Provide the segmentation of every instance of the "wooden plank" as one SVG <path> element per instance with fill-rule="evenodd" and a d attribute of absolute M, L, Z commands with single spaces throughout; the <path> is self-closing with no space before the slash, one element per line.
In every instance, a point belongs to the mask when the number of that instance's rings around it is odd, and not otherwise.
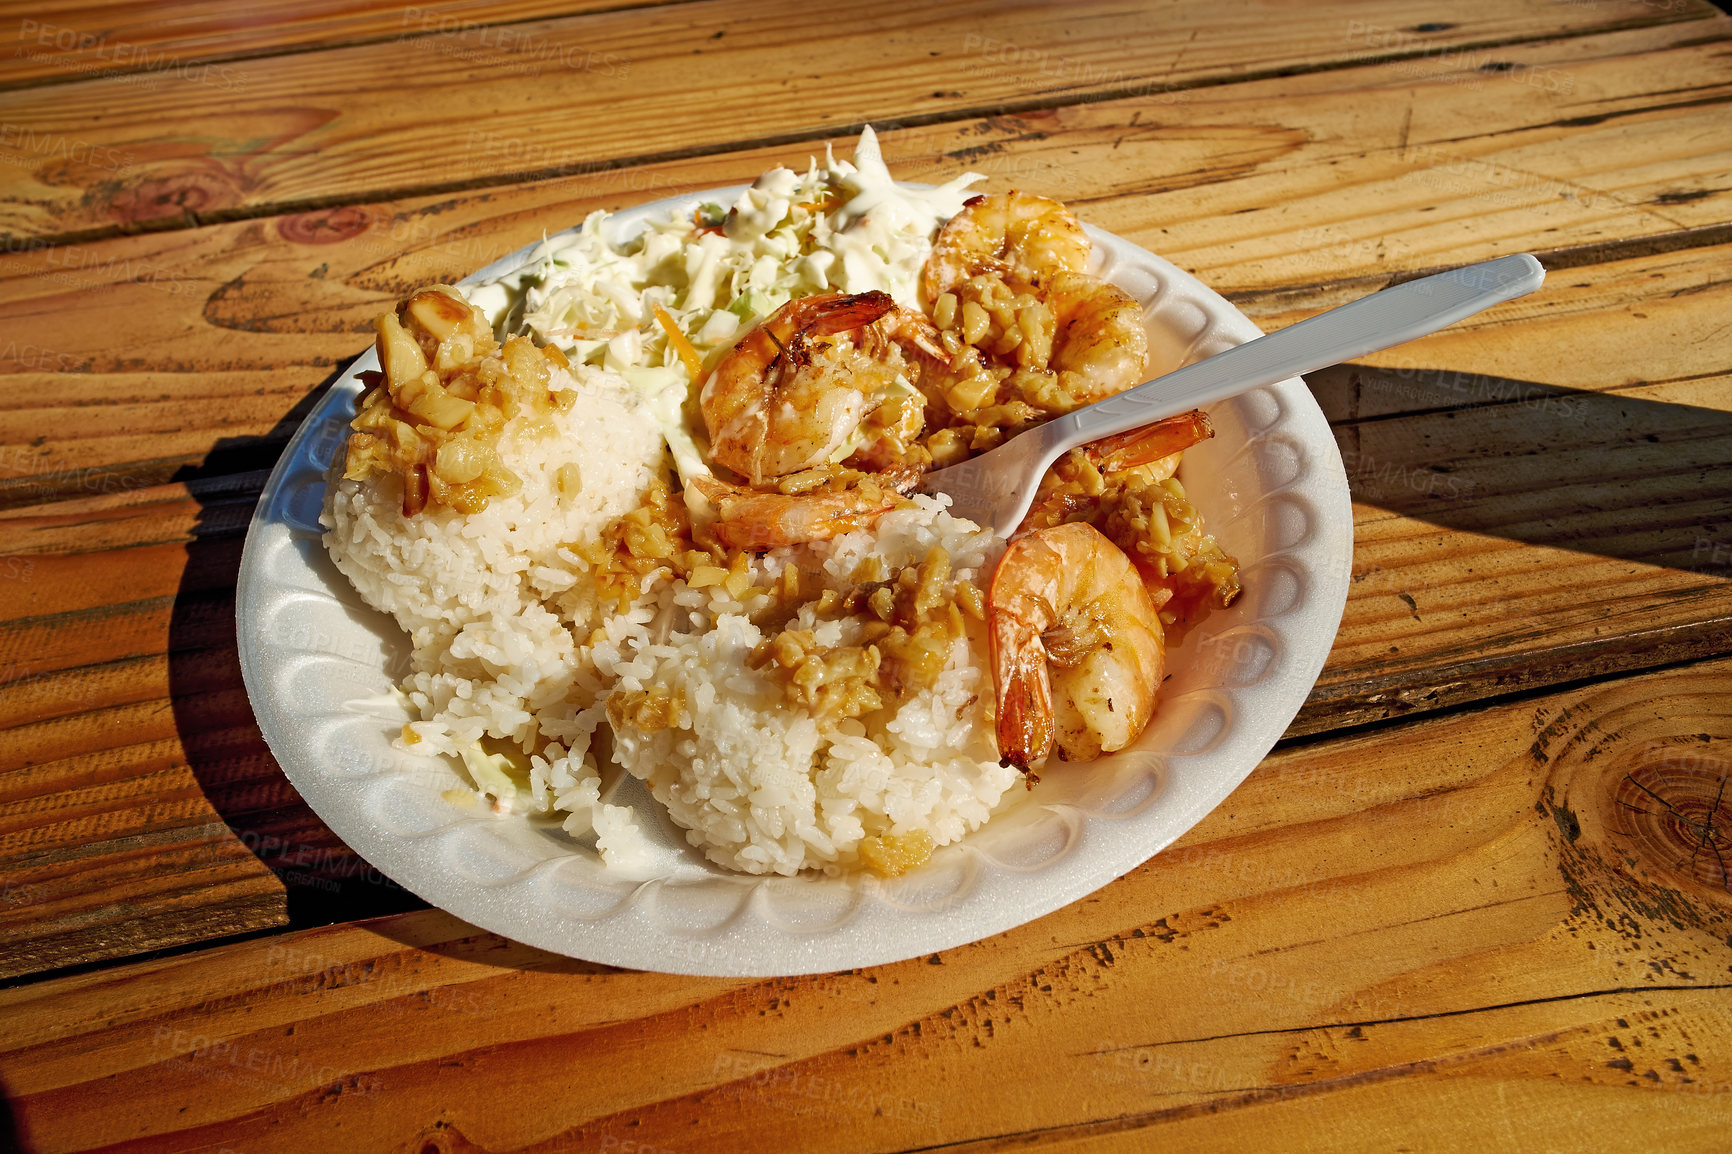
<path fill-rule="evenodd" d="M 1602 669 L 1646 666 L 1722 650 L 1729 605 L 1726 508 L 1732 479 L 1732 420 L 1725 413 L 1726 345 L 1713 339 L 1732 300 L 1720 276 L 1732 246 L 1710 246 L 1572 270 L 1540 294 L 1372 362 L 1386 367 L 1318 373 L 1313 383 L 1337 429 L 1359 507 L 1356 587 L 1330 662 L 1296 733 L 1585 676 Z M 13 567 L 57 564 L 53 555 L 156 546 L 193 530 L 191 504 L 171 505 L 160 520 L 144 498 L 119 494 L 0 518 L 18 544 Z M 66 582 L 22 583 L 18 611 L 40 616 L 66 607 L 32 598 L 65 595 Z M 1634 345 L 1617 326 L 1639 312 L 1653 340 Z M 245 510 L 223 514 L 215 504 L 195 515 L 239 531 Z M 1583 350 L 1560 377 L 1555 348 Z M 1263 317 L 1273 328 L 1306 314 L 1291 312 Z M 1602 512 L 1614 492 L 1628 512 Z M 130 600 L 133 575 L 112 596 Z"/>
<path fill-rule="evenodd" d="M 263 472 L 271 462 L 333 364 L 360 346 L 370 315 L 399 292 L 467 270 L 594 206 L 750 176 L 785 149 L 634 171 L 638 184 L 584 178 L 445 201 L 240 223 L 91 245 L 92 261 L 48 267 L 39 253 L 10 257 L 11 268 L 38 267 L 3 282 L 11 330 L 32 336 L 7 353 L 17 386 L 0 395 L 0 490 L 17 508 L 0 520 L 0 675 L 10 661 L 13 682 L 0 690 L 0 747 L 19 784 L 10 818 L 21 832 L 41 825 L 87 764 L 165 791 L 136 832 L 171 838 L 224 822 L 240 847 L 270 845 L 266 863 L 233 860 L 268 883 L 266 865 L 324 908 L 369 911 L 407 900 L 363 869 L 294 797 L 264 751 L 239 690 L 230 625 L 236 546 Z M 1335 652 L 1295 732 L 1307 732 L 1596 674 L 1724 651 L 1730 566 L 1713 551 L 1732 536 L 1713 512 L 1725 503 L 1724 383 L 1727 245 L 1686 247 L 1555 275 L 1544 295 L 1402 352 L 1374 384 L 1325 375 L 1317 388 L 1353 459 L 1360 551 L 1354 592 Z M 18 886 L 59 884 L 65 912 L 13 937 L 20 968 L 69 963 L 162 944 L 150 938 L 83 937 L 80 919 L 105 916 L 113 875 L 35 873 L 27 858 L 3 861 Z M 982 140 L 999 182 L 1061 170 L 1048 164 L 1054 144 L 1019 120 L 887 136 L 892 153 L 918 163 Z M 1580 479 L 1628 476 L 1670 519 L 1645 525 L 1648 537 L 1585 538 Z M 1085 214 L 1110 216 L 1131 202 L 1104 161 L 1136 101 L 1084 110 L 1059 137 L 1091 152 Z M 1423 257 L 1485 255 L 1543 219 L 1506 205 L 1482 237 Z M 1635 209 L 1565 237 L 1623 236 L 1643 246 L 1655 222 Z M 1349 100 L 1313 92 L 1286 104 L 1293 123 L 1323 123 Z M 1651 75 L 1678 78 L 1711 65 L 1699 45 L 1663 52 Z M 1309 314 L 1262 290 L 1245 298 L 1270 328 Z M 125 857 L 141 886 L 179 868 Z M 1511 442 L 1554 445 L 1554 456 L 1497 457 Z M 1681 446 L 1701 473 L 1653 468 Z M 1367 186 L 1378 196 L 1396 180 L 1371 160 Z M 1693 109 L 1663 113 L 1684 119 L 1653 139 L 1689 134 Z M 1649 30 L 1612 37 L 1625 47 L 1664 39 Z M 1266 93 L 1313 77 L 1246 85 Z M 77 824 L 61 824 L 55 837 L 76 841 Z M 280 897 L 261 924 L 287 916 Z M 1368 262 L 1353 275 L 1389 276 Z"/>
<path fill-rule="evenodd" d="M 1565 41 L 1525 59 L 1532 69 L 1567 72 L 1613 126 L 1558 127 L 1556 97 L 1527 84 L 1486 91 L 1435 81 L 1419 86 L 1400 64 L 1206 89 L 1180 110 L 1148 98 L 885 135 L 885 149 L 900 174 L 925 180 L 976 167 L 994 188 L 1019 185 L 1073 199 L 1086 217 L 1193 269 L 1259 315 L 1273 318 L 1375 288 L 1401 269 L 1456 263 L 1529 247 L 1557 253 L 1643 242 L 1685 231 L 1684 243 L 1707 244 L 1732 206 L 1732 159 L 1713 106 L 1697 107 L 1661 90 L 1682 85 L 1710 95 L 1729 88 L 1723 41 L 1677 44 L 1695 24 Z M 808 145 L 675 162 L 457 197 L 360 206 L 0 256 L 0 332 L 0 371 L 20 378 L 0 401 L 0 501 L 11 504 L 161 483 L 185 465 L 201 465 L 219 438 L 230 468 L 267 465 L 303 413 L 309 391 L 363 345 L 368 321 L 400 292 L 465 273 L 590 211 L 750 178 L 773 163 L 804 164 Z M 1487 202 L 1485 186 L 1430 163 L 1452 122 L 1483 126 L 1484 142 L 1455 146 L 1503 172 L 1528 172 L 1536 183 Z M 1605 199 L 1560 210 L 1557 189 L 1593 183 Z M 1340 244 L 1324 241 L 1366 204 L 1380 208 Z M 1402 106 L 1438 110 L 1419 133 Z M 1402 238 L 1400 260 L 1380 251 L 1376 237 Z M 1637 120 L 1640 133 L 1602 136 Z"/>
<path fill-rule="evenodd" d="M 0 120 L 15 127 L 0 175 L 0 236 L 69 239 L 424 192 L 470 188 L 537 173 L 605 168 L 619 163 L 834 133 L 876 118 L 909 122 L 1142 93 L 1170 114 L 1187 107 L 1195 85 L 1397 57 L 1424 88 L 1448 76 L 1478 80 L 1481 66 L 1519 77 L 1492 104 L 1515 99 L 1517 87 L 1550 97 L 1560 111 L 1574 104 L 1566 73 L 1528 65 L 1526 42 L 1683 20 L 1696 37 L 1724 35 L 1724 21 L 1701 3 L 1676 12 L 1639 0 L 1513 7 L 1485 0 L 1457 5 L 1444 23 L 1420 0 L 1383 5 L 1372 22 L 1363 7 L 1343 1 L 1300 7 L 1244 8 L 1187 0 L 1159 17 L 1100 0 L 1054 8 L 981 3 L 800 6 L 767 21 L 753 0 L 700 0 L 667 8 L 595 13 L 516 26 L 531 50 L 465 63 L 461 85 L 453 84 L 450 36 L 248 60 L 150 91 L 119 77 L 0 93 Z M 546 58 L 559 62 L 531 79 L 523 71 Z"/>
<path fill-rule="evenodd" d="M 1309 732 L 1627 668 L 1721 652 L 1732 633 L 1732 367 L 1715 335 L 1724 320 L 1685 319 L 1699 299 L 1721 318 L 1732 305 L 1719 274 L 1732 250 L 1718 246 L 1561 271 L 1540 293 L 1405 347 L 1309 378 L 1335 430 L 1356 502 L 1354 588 L 1326 669 L 1292 732 Z M 1671 351 L 1688 347 L 1717 350 L 1704 359 L 1671 360 Z M 1262 319 L 1273 328 L 1303 318 L 1306 310 Z"/>
<path fill-rule="evenodd" d="M 129 89 L 196 77 L 235 81 L 242 71 L 197 68 L 206 62 L 243 60 L 268 53 L 442 34 L 450 38 L 456 57 L 485 59 L 525 51 L 508 25 L 537 18 L 619 6 L 607 0 L 485 0 L 430 0 L 420 5 L 379 4 L 358 0 L 301 0 L 243 14 L 225 0 L 174 0 L 169 4 L 128 0 L 53 0 L 19 7 L 17 18 L 4 20 L 9 39 L 0 41 L 0 87 L 97 77 L 126 76 Z M 670 0 L 639 0 L 639 6 Z"/>
<path fill-rule="evenodd" d="M 260 476 L 236 496 L 234 478 L 58 504 L 51 514 L 9 525 L 12 539 L 59 532 L 64 539 L 43 555 L 14 558 L 0 633 L 0 877 L 13 900 L 0 900 L 0 976 L 12 976 L 287 924 L 293 904 L 308 919 L 330 910 L 354 912 L 409 908 L 421 904 L 349 851 L 302 803 L 263 744 L 241 684 L 233 622 L 239 545 Z"/>
<path fill-rule="evenodd" d="M 1089 1149 L 1310 1148 L 1325 1134 L 1333 1150 L 1505 1148 L 1591 1151 L 1634 1124 L 1653 1149 L 1717 1151 L 1732 1113 L 1731 888 L 1703 839 L 1731 850 L 1732 661 L 1719 660 L 1279 751 L 1176 846 L 1087 898 L 1005 935 L 907 963 L 798 979 L 694 979 L 607 970 L 521 947 L 432 911 L 263 939 L 0 991 L 0 1066 L 19 1139 L 40 1151 L 333 1148 L 488 1150 L 797 1148 L 835 1151 L 1018 1146 Z M 577 1062 L 607 1077 L 547 1077 Z"/>

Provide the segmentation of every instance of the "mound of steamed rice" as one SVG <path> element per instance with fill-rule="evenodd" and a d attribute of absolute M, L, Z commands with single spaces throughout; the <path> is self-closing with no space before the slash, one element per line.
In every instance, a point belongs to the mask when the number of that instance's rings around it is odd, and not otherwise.
<path fill-rule="evenodd" d="M 723 586 L 693 589 L 676 582 L 609 626 L 609 642 L 595 647 L 596 667 L 624 690 L 660 690 L 682 703 L 673 725 L 651 732 L 624 725 L 614 734 L 613 757 L 650 786 L 653 795 L 713 861 L 748 872 L 791 874 L 803 868 L 843 869 L 860 863 L 863 841 L 903 843 L 924 834 L 933 846 L 951 843 L 982 824 L 1020 774 L 999 765 L 992 725 L 993 685 L 985 663 L 985 630 L 975 621 L 954 642 L 935 684 L 907 695 L 869 728 L 859 720 L 822 721 L 785 701 L 779 683 L 747 660 L 764 636 Z M 1003 545 L 971 523 L 953 518 L 933 499 L 918 498 L 914 507 L 888 512 L 873 528 L 814 545 L 773 551 L 752 564 L 763 584 L 791 563 L 822 570 L 824 587 L 843 591 L 862 560 L 874 555 L 892 569 L 920 562 L 936 544 L 952 559 L 946 595 L 962 580 L 980 580 Z M 827 648 L 855 644 L 863 627 L 860 619 L 820 620 L 807 605 L 796 622 Z"/>
<path fill-rule="evenodd" d="M 337 565 L 369 603 L 394 615 L 414 645 L 412 671 L 402 685 L 416 716 L 400 739 L 408 750 L 456 756 L 497 811 L 557 816 L 571 835 L 593 834 L 604 862 L 627 871 L 645 866 L 650 845 L 639 824 L 653 818 L 604 801 L 600 753 L 643 781 L 692 845 L 721 866 L 753 873 L 839 872 L 860 865 L 862 843 L 928 838 L 934 847 L 955 841 L 983 823 L 1019 774 L 998 764 L 984 630 L 972 619 L 933 684 L 863 721 L 823 721 L 786 701 L 779 681 L 747 661 L 764 636 L 725 584 L 694 588 L 664 572 L 646 578 L 629 607 L 599 603 L 588 564 L 571 545 L 596 539 L 607 524 L 638 506 L 668 460 L 662 433 L 641 394 L 615 373 L 581 365 L 553 372 L 553 388 L 578 392 L 577 402 L 537 421 L 512 420 L 498 443 L 500 458 L 523 482 L 520 490 L 468 515 L 436 507 L 405 517 L 400 482 L 390 474 L 348 481 L 334 464 L 324 509 L 325 542 Z M 936 544 L 951 558 L 947 595 L 964 579 L 982 585 L 1003 543 L 926 497 L 864 531 L 751 558 L 752 580 L 767 586 L 793 563 L 840 591 L 871 554 L 892 569 L 920 562 Z M 608 722 L 607 703 L 612 695 L 659 690 L 679 703 L 670 725 L 651 730 Z M 818 620 L 807 606 L 799 623 L 826 645 L 850 645 L 862 627 L 857 619 Z M 575 493 L 559 482 L 560 468 L 575 465 L 582 482 Z"/>

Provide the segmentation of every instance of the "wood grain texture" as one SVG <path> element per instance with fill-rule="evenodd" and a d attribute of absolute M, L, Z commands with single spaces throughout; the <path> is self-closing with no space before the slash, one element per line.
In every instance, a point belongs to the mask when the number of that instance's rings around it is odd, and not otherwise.
<path fill-rule="evenodd" d="M 0 605 L 0 872 L 0 976 L 11 976 L 283 925 L 293 899 L 308 919 L 329 908 L 403 908 L 420 904 L 361 860 L 307 810 L 263 744 L 241 683 L 234 631 L 234 584 L 242 537 L 262 476 L 244 475 L 70 501 L 12 518 L 1 531 L 9 540 L 60 538 L 42 553 L 8 558 Z"/>
<path fill-rule="evenodd" d="M 1732 851 L 1732 662 L 1718 660 L 1354 737 L 1327 739 L 1277 753 L 1177 845 L 1086 899 L 1004 935 L 910 962 L 793 980 L 696 979 L 608 970 L 521 947 L 432 911 L 250 942 L 0 991 L 0 1070 L 21 1142 L 38 1151 L 401 1149 L 455 1151 L 604 1149 L 629 1140 L 651 1149 L 1175 1148 L 1591 1150 L 1638 1125 L 1647 1149 L 1718 1151 L 1732 1115 L 1732 893 L 1716 855 Z"/>
<path fill-rule="evenodd" d="M 1355 501 L 1354 587 L 1331 657 L 1293 732 L 1308 732 L 1626 668 L 1721 652 L 1732 629 L 1732 350 L 1719 337 L 1731 302 L 1722 274 L 1732 248 L 1714 246 L 1557 272 L 1540 293 L 1355 365 L 1313 374 L 1309 381 L 1334 429 Z M 1306 314 L 1291 312 L 1264 322 L 1283 325 Z"/>
<path fill-rule="evenodd" d="M 266 470 L 336 364 L 365 344 L 368 320 L 398 293 L 461 274 L 590 210 L 750 177 L 775 160 L 800 163 L 807 147 L 766 149 L 433 200 L 345 208 L 11 255 L 0 261 L 0 313 L 9 335 L 0 362 L 14 384 L 0 399 L 0 565 L 0 745 L 5 883 L 59 904 L 0 906 L 8 974 L 183 942 L 139 912 L 188 891 L 186 849 L 214 837 L 231 876 L 253 887 L 231 921 L 231 893 L 211 890 L 221 917 L 195 923 L 200 934 L 281 924 L 292 901 L 335 912 L 399 908 L 409 900 L 342 847 L 299 802 L 264 749 L 240 689 L 231 624 L 239 538 Z M 1567 255 L 1601 244 L 1597 260 L 1553 277 L 1546 293 L 1383 359 L 1313 381 L 1352 466 L 1359 545 L 1354 590 L 1334 653 L 1294 732 L 1310 732 L 1726 650 L 1731 571 L 1724 317 L 1730 304 L 1720 271 L 1731 253 L 1707 214 L 1661 220 L 1648 210 L 1658 188 L 1714 181 L 1723 140 L 1700 130 L 1696 106 L 1661 107 L 1664 84 L 1704 85 L 1725 71 L 1722 42 L 1680 43 L 1685 25 L 1553 44 L 1595 75 L 1604 107 L 1644 110 L 1651 130 L 1626 141 L 1625 162 L 1645 175 L 1614 211 L 1557 218 L 1553 192 L 1480 212 L 1479 188 L 1407 202 L 1382 227 L 1426 237 L 1404 255 L 1417 266 L 1493 255 L 1523 236 L 1545 235 Z M 973 163 L 999 188 L 1018 183 L 1081 200 L 1085 214 L 1157 250 L 1243 255 L 1220 275 L 1267 327 L 1293 322 L 1352 285 L 1370 289 L 1403 267 L 1362 248 L 1327 249 L 1342 270 L 1302 262 L 1307 239 L 1272 228 L 1263 211 L 1202 212 L 1238 182 L 1266 187 L 1278 171 L 1333 173 L 1340 195 L 1393 204 L 1416 168 L 1399 162 L 1401 135 L 1432 142 L 1452 121 L 1440 118 L 1421 138 L 1385 97 L 1413 81 L 1395 65 L 1213 88 L 1186 111 L 1215 126 L 1164 155 L 1155 134 L 1129 139 L 1160 100 L 1142 99 L 885 135 L 894 165 L 918 179 Z M 1570 179 L 1579 155 L 1559 146 L 1552 95 L 1508 80 L 1507 100 L 1439 80 L 1425 96 L 1500 138 L 1548 182 Z M 1303 162 L 1283 154 L 1234 168 L 1244 137 L 1224 129 L 1252 115 L 1302 141 Z M 1321 175 L 1287 209 L 1311 221 L 1334 208 Z M 93 765 L 137 803 L 121 811 L 80 783 Z M 1165 198 L 1164 225 L 1139 224 L 1139 194 Z M 1437 210 L 1475 224 L 1476 232 L 1426 231 Z M 1607 517 L 1599 506 L 1635 494 L 1643 511 Z"/>
<path fill-rule="evenodd" d="M 1732 376 L 1725 269 L 1732 258 L 1732 24 L 1699 0 L 1208 4 L 763 9 L 740 1 L 427 3 L 436 26 L 406 29 L 404 7 L 312 0 L 247 13 L 205 0 L 49 0 L 0 15 L 0 616 L 0 979 L 0 1150 L 261 1151 L 1147 1150 L 1724 1150 L 1732 1116 Z M 1419 343 L 1312 378 L 1349 470 L 1357 539 L 1351 597 L 1333 653 L 1290 738 L 1179 844 L 1081 901 L 998 937 L 900 964 L 799 979 L 695 979 L 611 970 L 529 949 L 421 907 L 341 845 L 300 802 L 263 745 L 238 678 L 232 595 L 241 539 L 266 469 L 376 311 L 409 288 L 459 275 L 587 212 L 751 177 L 876 119 L 897 174 L 931 181 L 972 166 L 989 181 L 1070 199 L 1087 218 L 1191 268 L 1271 329 L 1422 270 L 1529 249 L 1552 269 L 1545 292 Z M 24 21 L 105 39 L 44 55 Z M 254 933 L 167 957 L 101 961 Z"/>
<path fill-rule="evenodd" d="M 178 0 L 168 3 L 134 0 L 34 0 L 0 5 L 0 87 L 101 77 L 128 77 L 129 88 L 158 79 L 206 76 L 201 63 L 237 60 L 289 50 L 304 51 L 350 43 L 411 38 L 442 32 L 478 52 L 510 50 L 515 42 L 511 24 L 532 19 L 623 5 L 604 0 L 431 0 L 415 5 L 348 0 L 303 0 L 272 5 L 266 18 L 256 11 L 242 11 L 227 0 Z M 639 7 L 671 0 L 638 0 Z M 209 71 L 220 84 L 223 72 Z"/>
<path fill-rule="evenodd" d="M 1022 186 L 1077 202 L 1085 217 L 1193 270 L 1258 316 L 1278 317 L 1368 291 L 1408 271 L 1530 248 L 1567 261 L 1594 245 L 1600 262 L 1660 241 L 1685 246 L 1732 240 L 1714 232 L 1732 205 L 1732 153 L 1716 125 L 1721 110 L 1662 91 L 1682 84 L 1706 101 L 1732 90 L 1726 39 L 1692 43 L 1693 24 L 1569 40 L 1521 58 L 1530 69 L 1567 72 L 1613 125 L 1641 119 L 1643 131 L 1613 140 L 1596 125 L 1557 125 L 1583 102 L 1503 79 L 1487 90 L 1437 79 L 1419 87 L 1400 63 L 1206 89 L 1180 109 L 1149 97 L 885 134 L 884 148 L 898 174 L 942 180 L 970 167 L 988 175 L 987 187 Z M 458 196 L 350 206 L 210 227 L 0 255 L 0 372 L 20 377 L 0 404 L 0 491 L 8 503 L 164 481 L 226 439 L 281 444 L 298 421 L 297 401 L 363 344 L 369 319 L 401 292 L 468 272 L 590 212 L 751 178 L 773 163 L 803 164 L 815 146 L 803 144 L 612 171 Z M 1459 122 L 1482 129 L 1473 153 L 1496 175 L 1522 171 L 1528 187 L 1488 186 L 1436 159 Z M 1368 218 L 1343 244 L 1330 240 L 1356 212 Z M 1559 194 L 1598 181 L 1590 207 Z M 103 407 L 100 420 L 61 421 L 66 410 Z M 1417 130 L 1406 106 L 1435 110 L 1436 121 Z"/>
<path fill-rule="evenodd" d="M 1703 4 L 1677 10 L 1637 0 L 1605 0 L 1589 5 L 1515 7 L 1479 0 L 1454 6 L 1446 23 L 1420 0 L 1365 7 L 1345 2 L 1243 6 L 1185 0 L 1159 16 L 1099 0 L 1063 6 L 914 3 L 790 7 L 769 21 L 754 0 L 698 0 L 669 8 L 597 13 L 514 26 L 521 40 L 509 51 L 473 48 L 452 34 L 243 61 L 169 76 L 119 77 L 0 93 L 0 119 L 14 126 L 0 172 L 0 235 L 14 238 L 74 238 L 445 189 L 457 190 L 537 173 L 569 171 L 837 132 L 877 118 L 905 123 L 1139 93 L 1175 108 L 1199 84 L 1399 57 L 1419 76 L 1509 74 L 1532 83 L 1504 83 L 1568 98 L 1563 76 L 1521 66 L 1519 42 L 1682 20 L 1709 35 L 1724 21 Z"/>

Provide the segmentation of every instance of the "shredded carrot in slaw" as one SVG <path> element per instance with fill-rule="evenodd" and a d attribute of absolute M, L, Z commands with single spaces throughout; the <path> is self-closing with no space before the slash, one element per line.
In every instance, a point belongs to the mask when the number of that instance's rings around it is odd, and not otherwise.
<path fill-rule="evenodd" d="M 696 350 L 672 316 L 658 302 L 652 302 L 651 309 L 657 321 L 667 334 L 669 342 L 676 352 L 687 369 L 694 384 L 701 384 L 704 376 L 702 362 Z"/>

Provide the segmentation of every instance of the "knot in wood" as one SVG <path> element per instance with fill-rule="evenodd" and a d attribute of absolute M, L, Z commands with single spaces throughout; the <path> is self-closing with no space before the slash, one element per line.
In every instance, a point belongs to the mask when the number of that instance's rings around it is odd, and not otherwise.
<path fill-rule="evenodd" d="M 283 216 L 278 220 L 276 228 L 280 236 L 293 243 L 313 245 L 338 243 L 352 238 L 366 231 L 373 224 L 374 216 L 365 209 L 353 206 Z"/>
<path fill-rule="evenodd" d="M 1648 863 L 1691 878 L 1704 885 L 1732 893 L 1728 865 L 1732 860 L 1732 792 L 1728 788 L 1732 759 L 1701 748 L 1668 746 L 1654 747 L 1642 761 L 1628 771 L 1615 787 L 1612 828 L 1635 844 Z"/>
<path fill-rule="evenodd" d="M 190 217 L 239 204 L 243 198 L 241 184 L 222 171 L 190 171 L 151 175 L 136 180 L 126 179 L 108 198 L 109 215 L 122 225 Z"/>

